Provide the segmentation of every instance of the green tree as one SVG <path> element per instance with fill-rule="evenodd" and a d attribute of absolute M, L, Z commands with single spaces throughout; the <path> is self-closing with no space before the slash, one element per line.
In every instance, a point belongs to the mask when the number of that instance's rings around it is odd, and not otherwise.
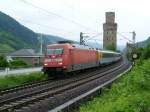
<path fill-rule="evenodd" d="M 143 59 L 147 59 L 150 58 L 150 42 L 146 47 L 142 48 L 138 48 L 134 51 L 137 53 L 138 57 L 139 58 Z"/>
<path fill-rule="evenodd" d="M 139 49 L 136 49 L 137 54 L 140 58 L 141 57 L 144 50 L 144 48 L 138 48 Z"/>
<path fill-rule="evenodd" d="M 9 64 L 8 63 L 4 56 L 0 56 L 0 67 L 8 67 Z"/>
<path fill-rule="evenodd" d="M 116 51 L 115 44 L 113 43 L 109 43 L 106 47 L 107 51 L 108 50 Z"/>
<path fill-rule="evenodd" d="M 142 56 L 145 60 L 146 59 L 150 58 L 150 43 L 144 48 Z"/>

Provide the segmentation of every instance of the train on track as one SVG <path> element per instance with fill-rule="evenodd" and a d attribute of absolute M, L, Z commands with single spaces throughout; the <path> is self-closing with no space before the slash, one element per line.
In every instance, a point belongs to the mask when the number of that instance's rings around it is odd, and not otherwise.
<path fill-rule="evenodd" d="M 59 73 L 59 75 L 62 73 L 68 73 L 76 71 L 78 71 L 90 68 L 97 67 L 115 62 L 120 60 L 121 58 L 121 54 L 116 52 L 102 50 L 98 50 L 90 48 L 85 46 L 73 44 L 68 43 L 64 43 L 62 44 L 55 44 L 49 45 L 47 46 L 45 55 L 43 65 L 43 69 L 44 74 L 48 74 L 48 76 L 52 77 L 56 77 Z"/>

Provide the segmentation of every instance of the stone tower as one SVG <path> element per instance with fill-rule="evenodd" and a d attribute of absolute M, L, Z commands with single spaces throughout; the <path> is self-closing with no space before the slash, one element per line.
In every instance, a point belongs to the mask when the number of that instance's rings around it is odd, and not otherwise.
<path fill-rule="evenodd" d="M 106 12 L 105 17 L 106 15 L 106 23 L 103 24 L 103 49 L 112 50 L 116 50 L 117 44 L 116 46 L 117 40 L 117 24 L 115 22 L 115 13 L 113 12 Z"/>

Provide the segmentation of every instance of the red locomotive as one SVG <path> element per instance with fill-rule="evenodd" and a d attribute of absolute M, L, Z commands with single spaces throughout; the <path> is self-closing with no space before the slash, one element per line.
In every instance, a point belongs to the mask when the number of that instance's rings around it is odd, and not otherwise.
<path fill-rule="evenodd" d="M 77 45 L 66 43 L 63 44 L 56 44 L 48 45 L 46 51 L 45 57 L 44 59 L 43 72 L 49 76 L 55 77 L 57 72 L 58 73 L 61 72 L 66 73 L 74 71 L 81 70 L 85 69 L 99 66 L 101 64 L 107 64 L 112 62 L 115 61 L 119 60 L 121 57 L 120 53 L 111 52 L 105 51 L 100 51 L 93 49 L 88 48 L 88 47 Z"/>

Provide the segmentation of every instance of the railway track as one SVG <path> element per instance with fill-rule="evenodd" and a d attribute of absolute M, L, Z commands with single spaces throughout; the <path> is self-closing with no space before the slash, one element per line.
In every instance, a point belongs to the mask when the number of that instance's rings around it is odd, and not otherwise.
<path fill-rule="evenodd" d="M 56 81 L 54 80 L 56 79 L 52 78 L 48 80 L 37 81 L 30 83 L 19 85 L 14 87 L 8 88 L 1 90 L 0 91 L 0 96 L 4 95 L 2 94 L 7 94 L 11 93 L 25 89 L 31 88 L 35 88 L 37 86 L 38 88 L 38 86 L 46 84 L 50 82 L 55 82 L 55 83 L 61 80 Z M 111 69 L 116 66 L 119 66 L 117 65 L 121 63 L 116 63 L 118 64 L 107 66 L 105 66 L 101 68 L 96 68 L 88 70 L 83 73 L 79 73 L 81 74 L 78 76 L 76 75 L 71 77 L 71 78 L 74 77 L 80 77 L 80 75 L 85 75 L 89 72 L 97 70 L 100 72 L 102 72 L 106 70 Z M 68 76 L 67 78 L 69 78 Z"/>
<path fill-rule="evenodd" d="M 30 83 L 19 85 L 14 87 L 8 88 L 1 90 L 0 91 L 0 96 L 4 94 L 12 93 L 13 92 L 18 91 L 23 89 L 30 88 L 41 85 L 45 83 L 47 83 L 51 80 L 43 80 L 41 81 L 37 81 Z"/>
<path fill-rule="evenodd" d="M 95 80 L 100 79 L 102 80 L 105 76 L 105 80 L 108 79 L 106 76 L 111 77 L 107 74 L 113 74 L 116 72 L 121 70 L 122 69 L 126 68 L 125 64 L 123 63 L 118 63 L 114 65 L 113 65 L 110 67 L 105 67 L 105 68 L 100 70 L 98 69 L 92 71 L 91 70 L 89 74 L 88 71 L 77 76 L 72 78 L 65 79 L 54 81 L 49 81 L 41 82 L 36 84 L 32 84 L 24 87 L 22 86 L 14 89 L 10 89 L 4 92 L 3 90 L 2 94 L 3 93 L 0 97 L 0 112 L 15 112 L 13 111 L 21 112 L 36 111 L 32 108 L 38 107 L 34 105 L 39 105 L 39 102 L 48 101 L 46 100 L 51 99 L 49 105 L 51 105 L 51 106 L 49 109 L 55 108 L 53 107 L 59 104 L 63 101 L 58 102 L 54 102 L 52 101 L 56 101 L 52 99 L 56 96 L 61 95 L 61 94 L 79 87 L 82 85 L 85 85 L 93 81 L 97 81 Z M 63 96 L 59 98 L 62 99 L 60 98 L 65 97 L 67 96 Z"/>

